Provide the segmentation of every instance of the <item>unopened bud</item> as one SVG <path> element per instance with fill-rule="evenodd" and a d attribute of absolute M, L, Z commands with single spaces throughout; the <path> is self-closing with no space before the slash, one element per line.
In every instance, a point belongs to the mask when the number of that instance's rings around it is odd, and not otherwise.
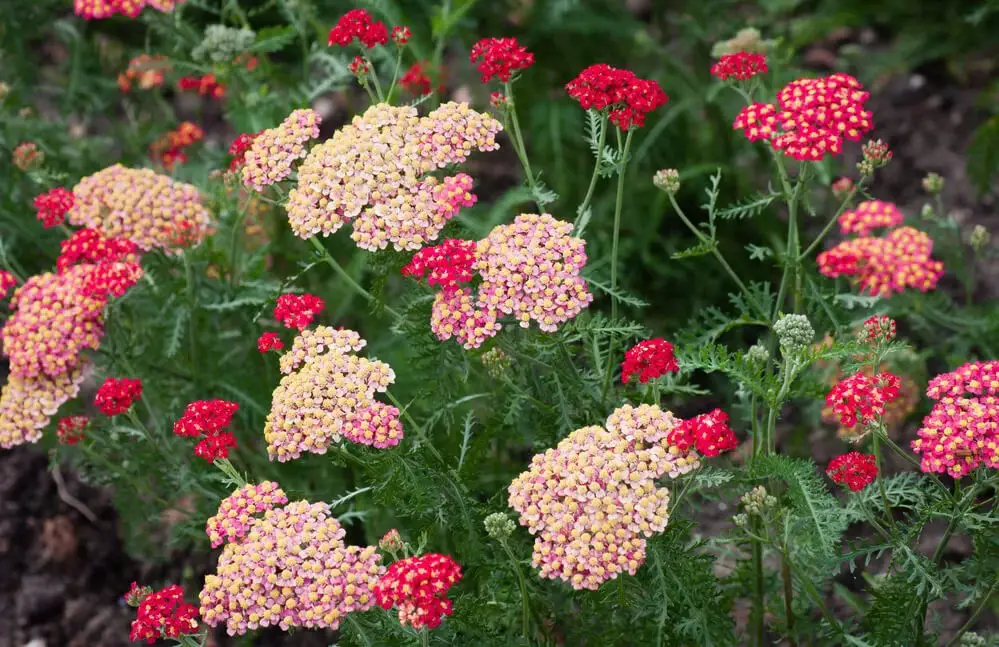
<path fill-rule="evenodd" d="M 863 176 L 869 176 L 873 175 L 875 170 L 886 167 L 892 157 L 892 153 L 886 143 L 879 139 L 866 142 L 862 148 L 863 159 L 858 165 L 858 169 Z"/>
<path fill-rule="evenodd" d="M 785 354 L 797 352 L 811 344 L 815 334 L 813 328 L 805 315 L 797 314 L 789 314 L 781 316 L 773 326 L 782 350 Z"/>
<path fill-rule="evenodd" d="M 401 46 L 405 45 L 411 39 L 411 30 L 406 26 L 394 26 L 391 32 L 391 38 L 396 45 Z"/>
<path fill-rule="evenodd" d="M 363 57 L 358 54 L 348 66 L 349 71 L 355 76 L 362 85 L 366 84 L 367 78 L 371 71 L 371 64 Z"/>
<path fill-rule="evenodd" d="M 130 589 L 125 593 L 124 597 L 125 603 L 132 607 L 138 607 L 144 599 L 152 593 L 153 589 L 148 586 L 139 586 L 134 580 L 131 584 Z"/>
<path fill-rule="evenodd" d="M 9 85 L 3 82 L 0 82 L 0 104 L 9 96 L 10 90 Z"/>
<path fill-rule="evenodd" d="M 16 147 L 12 154 L 13 163 L 21 170 L 26 172 L 39 169 L 44 164 L 45 158 L 44 153 L 40 150 L 34 142 L 23 142 Z"/>
<path fill-rule="evenodd" d="M 654 185 L 660 189 L 671 195 L 677 193 L 680 187 L 680 180 L 678 171 L 675 169 L 661 169 L 655 173 L 653 180 Z"/>
<path fill-rule="evenodd" d="M 930 195 L 937 195 L 943 191 L 945 184 L 944 178 L 936 173 L 929 173 L 921 182 L 923 190 Z"/>
<path fill-rule="evenodd" d="M 831 189 L 834 196 L 835 197 L 840 200 L 844 199 L 850 192 L 853 188 L 854 184 L 852 179 L 848 177 L 840 177 L 831 185 Z"/>
<path fill-rule="evenodd" d="M 497 380 L 502 379 L 511 364 L 509 357 L 498 347 L 494 347 L 484 352 L 481 358 L 482 363 L 486 369 L 487 374 L 492 378 Z"/>
<path fill-rule="evenodd" d="M 516 525 L 514 521 L 505 513 L 492 513 L 485 518 L 484 523 L 485 530 L 489 537 L 498 541 L 502 541 L 506 539 L 514 532 Z"/>
<path fill-rule="evenodd" d="M 769 360 L 770 355 L 766 347 L 760 344 L 756 344 L 748 349 L 746 356 L 749 361 L 756 364 L 766 364 Z"/>
<path fill-rule="evenodd" d="M 404 543 L 397 529 L 391 529 L 379 540 L 378 545 L 380 550 L 393 554 L 403 551 Z"/>
<path fill-rule="evenodd" d="M 974 226 L 970 235 L 970 244 L 976 253 L 978 253 L 989 244 L 991 237 L 990 233 L 983 225 L 979 224 Z"/>
<path fill-rule="evenodd" d="M 501 109 L 506 109 L 509 105 L 509 98 L 504 94 L 500 92 L 492 92 L 490 95 L 490 104 L 494 107 Z"/>

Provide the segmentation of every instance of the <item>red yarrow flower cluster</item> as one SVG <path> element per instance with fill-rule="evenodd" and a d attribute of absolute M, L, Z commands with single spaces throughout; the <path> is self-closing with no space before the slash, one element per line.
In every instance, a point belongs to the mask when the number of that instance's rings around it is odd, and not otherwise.
<path fill-rule="evenodd" d="M 180 124 L 177 129 L 169 131 L 150 145 L 149 150 L 150 158 L 159 162 L 166 170 L 172 170 L 176 163 L 182 163 L 187 161 L 185 149 L 203 139 L 205 134 L 202 128 L 194 123 L 185 121 Z"/>
<path fill-rule="evenodd" d="M 470 54 L 470 62 L 475 64 L 481 75 L 482 84 L 496 78 L 505 83 L 510 81 L 515 71 L 526 69 L 534 64 L 534 55 L 523 46 L 514 38 L 483 38 L 473 45 Z"/>
<path fill-rule="evenodd" d="M 180 91 L 197 91 L 199 95 L 220 99 L 224 97 L 226 93 L 226 89 L 224 85 L 219 82 L 215 74 L 207 74 L 202 76 L 189 76 L 180 78 L 177 83 L 177 89 Z"/>
<path fill-rule="evenodd" d="M 360 9 L 354 9 L 343 15 L 329 33 L 328 46 L 338 45 L 342 47 L 349 46 L 355 39 L 360 41 L 367 48 L 372 48 L 378 45 L 385 45 L 388 41 L 388 31 L 385 24 L 379 21 L 374 21 L 371 15 L 366 10 Z"/>
<path fill-rule="evenodd" d="M 310 294 L 285 294 L 278 297 L 274 310 L 274 317 L 287 328 L 295 328 L 299 330 L 306 328 L 323 309 L 326 305 L 321 298 Z"/>
<path fill-rule="evenodd" d="M 284 348 L 284 345 L 278 334 L 274 332 L 266 332 L 261 334 L 257 342 L 258 351 L 261 353 L 265 353 L 274 350 L 279 350 Z"/>
<path fill-rule="evenodd" d="M 175 638 L 194 633 L 198 627 L 198 611 L 195 606 L 184 602 L 182 586 L 172 585 L 160 590 L 149 594 L 142 598 L 137 609 L 137 616 L 131 625 L 130 638 L 133 642 L 143 640 L 150 644 L 164 638 Z"/>
<path fill-rule="evenodd" d="M 785 86 L 777 95 L 778 105 L 754 103 L 742 109 L 735 120 L 732 128 L 743 131 L 750 141 L 764 139 L 787 156 L 800 161 L 820 161 L 828 155 L 842 154 L 843 139 L 857 141 L 873 128 L 872 114 L 863 108 L 870 95 L 854 77 L 840 73 L 829 76 L 815 79 L 798 79 Z"/>
<path fill-rule="evenodd" d="M 679 373 L 679 365 L 675 355 L 673 345 L 661 337 L 638 343 L 627 351 L 621 366 L 622 382 L 628 383 L 632 375 L 638 374 L 640 383 L 644 384 L 667 373 Z"/>
<path fill-rule="evenodd" d="M 11 273 L 0 269 L 0 298 L 5 297 L 11 288 L 18 284 L 17 278 Z"/>
<path fill-rule="evenodd" d="M 142 383 L 140 379 L 124 378 L 116 378 L 108 377 L 98 390 L 95 397 L 95 404 L 101 412 L 108 416 L 114 416 L 124 413 L 130 409 L 134 402 L 142 396 Z"/>
<path fill-rule="evenodd" d="M 376 602 L 385 609 L 398 608 L 401 625 L 409 625 L 418 630 L 425 627 L 433 629 L 439 626 L 443 618 L 453 613 L 453 603 L 447 596 L 448 590 L 462 578 L 461 567 L 448 555 L 432 553 L 400 560 L 392 564 L 376 584 L 374 590 Z"/>
<path fill-rule="evenodd" d="M 230 145 L 228 152 L 233 159 L 230 163 L 229 171 L 234 171 L 240 168 L 244 164 L 246 152 L 249 150 L 257 136 L 264 131 L 259 131 L 255 133 L 243 133 L 237 136 Z"/>
<path fill-rule="evenodd" d="M 81 264 L 115 263 L 132 259 L 137 252 L 137 247 L 131 242 L 122 238 L 106 237 L 96 229 L 84 228 L 76 231 L 70 238 L 60 242 L 61 252 L 57 259 L 56 264 L 57 269 L 60 274 L 64 273 L 69 267 Z"/>
<path fill-rule="evenodd" d="M 446 291 L 453 291 L 462 283 L 470 282 L 474 275 L 473 267 L 476 260 L 476 242 L 457 239 L 446 239 L 441 244 L 423 248 L 414 255 L 411 260 L 401 271 L 402 275 L 419 280 L 429 273 L 426 280 L 430 286 L 438 285 Z"/>
<path fill-rule="evenodd" d="M 826 402 L 843 426 L 848 428 L 860 424 L 868 424 L 885 415 L 885 407 L 900 396 L 901 380 L 898 376 L 888 372 L 883 372 L 873 376 L 866 375 L 862 372 L 858 372 L 837 383 L 827 395 Z"/>
<path fill-rule="evenodd" d="M 431 94 L 432 90 L 431 81 L 425 70 L 425 64 L 420 62 L 416 62 L 399 78 L 399 85 L 414 96 L 422 96 Z"/>
<path fill-rule="evenodd" d="M 935 288 L 944 270 L 942 262 L 932 259 L 933 241 L 926 233 L 910 227 L 898 227 L 882 237 L 865 236 L 844 241 L 819 255 L 816 260 L 820 273 L 831 278 L 850 276 L 861 291 L 874 296 L 886 296 L 912 288 L 925 292 Z"/>
<path fill-rule="evenodd" d="M 617 69 L 605 64 L 595 64 L 585 69 L 574 79 L 566 85 L 567 93 L 585 109 L 601 111 L 609 108 L 610 121 L 615 124 L 623 131 L 644 126 L 646 114 L 668 103 L 668 97 L 656 81 L 640 79 L 632 71 Z"/>
<path fill-rule="evenodd" d="M 696 448 L 697 452 L 707 457 L 713 457 L 736 448 L 738 444 L 738 440 L 734 432 L 728 424 L 729 416 L 719 408 L 707 413 L 698 415 L 693 418 L 682 421 L 672 433 L 669 439 L 669 444 L 674 445 L 684 450 L 692 446 Z"/>
<path fill-rule="evenodd" d="M 999 470 L 999 361 L 968 363 L 955 370 L 932 378 L 927 389 L 927 396 L 937 401 L 929 415 L 924 418 L 916 440 L 911 445 L 914 452 L 921 455 L 921 470 L 928 473 L 947 473 L 957 480 L 982 465 Z"/>
<path fill-rule="evenodd" d="M 723 81 L 732 78 L 739 80 L 747 80 L 753 77 L 768 72 L 766 58 L 762 53 L 746 52 L 739 52 L 723 56 L 711 69 L 711 75 Z"/>
<path fill-rule="evenodd" d="M 89 422 L 88 416 L 78 415 L 76 416 L 70 416 L 61 418 L 57 424 L 57 438 L 60 444 L 74 445 L 80 442 L 84 437 L 83 433 Z"/>
<path fill-rule="evenodd" d="M 183 437 L 204 437 L 194 448 L 194 455 L 209 462 L 219 458 L 227 458 L 229 449 L 237 447 L 234 435 L 226 430 L 239 407 L 235 402 L 214 399 L 210 400 L 195 401 L 188 404 L 183 415 L 174 425 L 174 434 Z"/>
<path fill-rule="evenodd" d="M 33 203 L 34 207 L 37 211 L 36 218 L 42 223 L 44 228 L 52 228 L 63 223 L 67 214 L 74 204 L 74 197 L 72 192 L 62 187 L 58 187 L 35 197 Z"/>
<path fill-rule="evenodd" d="M 858 452 L 851 452 L 835 457 L 828 465 L 826 473 L 835 483 L 845 485 L 852 491 L 857 492 L 862 490 L 876 479 L 877 473 L 876 461 L 874 455 L 865 455 Z"/>
<path fill-rule="evenodd" d="M 864 321 L 860 337 L 863 342 L 869 344 L 874 345 L 891 341 L 895 339 L 897 334 L 897 325 L 896 321 L 887 315 L 874 315 Z"/>

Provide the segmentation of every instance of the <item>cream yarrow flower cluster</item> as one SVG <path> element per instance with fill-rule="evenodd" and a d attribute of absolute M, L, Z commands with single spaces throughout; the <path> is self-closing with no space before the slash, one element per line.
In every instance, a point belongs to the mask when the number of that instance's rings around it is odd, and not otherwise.
<path fill-rule="evenodd" d="M 291 174 L 294 163 L 307 156 L 306 143 L 318 137 L 321 118 L 318 113 L 311 109 L 299 109 L 294 111 L 277 127 L 265 130 L 258 134 L 245 154 L 241 175 L 244 184 L 260 193 L 268 186 L 283 180 Z"/>
<path fill-rule="evenodd" d="M 352 238 L 360 248 L 371 251 L 383 250 L 390 244 L 397 250 L 415 250 L 437 238 L 444 225 L 463 207 L 474 203 L 476 197 L 471 193 L 472 179 L 463 173 L 441 179 L 428 174 L 447 165 L 462 163 L 473 150 L 489 151 L 498 148 L 495 137 L 501 129 L 499 122 L 462 104 L 451 102 L 420 118 L 415 107 L 396 107 L 385 104 L 374 105 L 324 142 L 314 147 L 299 169 L 297 186 L 290 192 L 287 207 L 289 222 L 294 233 L 304 239 L 317 235 L 330 236 L 350 221 L 353 225 Z"/>
<path fill-rule="evenodd" d="M 193 185 L 182 183 L 148 169 L 133 169 L 117 164 L 82 179 L 73 189 L 74 205 L 67 215 L 69 223 L 99 230 L 106 236 L 128 239 L 145 252 L 158 247 L 167 253 L 179 245 L 199 242 L 210 233 L 210 216 L 202 201 L 202 196 Z"/>
<path fill-rule="evenodd" d="M 89 364 L 81 364 L 72 368 L 67 372 L 52 377 L 44 375 L 28 378 L 20 377 L 14 374 L 9 375 L 0 394 L 0 448 L 7 449 L 18 445 L 37 442 L 42 436 L 42 430 L 47 426 L 62 404 L 76 396 L 89 368 Z"/>
<path fill-rule="evenodd" d="M 216 515 L 208 519 L 206 525 L 206 533 L 210 540 L 212 548 L 243 538 L 249 530 L 251 522 L 255 520 L 254 516 L 289 502 L 286 494 L 275 482 L 265 481 L 258 484 L 249 484 L 239 488 L 221 502 Z"/>
<path fill-rule="evenodd" d="M 241 635 L 258 628 L 277 627 L 285 631 L 295 628 L 320 628 L 336 630 L 347 614 L 370 609 L 375 603 L 373 591 L 376 582 L 384 571 L 380 556 L 374 547 L 347 546 L 343 543 L 344 529 L 332 515 L 328 504 L 297 501 L 266 511 L 262 518 L 250 517 L 248 530 L 241 540 L 227 543 L 218 561 L 216 573 L 207 575 L 200 596 L 200 614 L 205 623 L 212 627 L 225 623 L 228 635 Z"/>
<path fill-rule="evenodd" d="M 667 475 L 674 478 L 699 466 L 699 457 L 688 442 L 678 446 L 673 441 L 679 422 L 671 413 L 650 405 L 626 405 L 615 410 L 606 421 L 605 427 L 591 426 L 574 431 L 554 448 L 534 457 L 528 470 L 509 485 L 509 505 L 520 514 L 519 520 L 535 537 L 532 562 L 541 577 L 563 580 L 576 589 L 596 589 L 604 582 L 626 572 L 633 575 L 645 559 L 647 538 L 665 529 L 668 519 L 669 492 L 656 486 L 655 480 Z"/>
<path fill-rule="evenodd" d="M 366 344 L 356 332 L 321 326 L 312 331 L 303 331 L 280 363 L 284 376 L 272 395 L 272 406 L 265 423 L 264 434 L 270 458 L 282 462 L 298 458 L 304 451 L 323 455 L 331 444 L 346 436 L 352 441 L 382 447 L 397 444 L 402 436 L 402 427 L 398 420 L 399 412 L 374 400 L 375 392 L 385 392 L 396 376 L 388 364 L 353 355 Z"/>

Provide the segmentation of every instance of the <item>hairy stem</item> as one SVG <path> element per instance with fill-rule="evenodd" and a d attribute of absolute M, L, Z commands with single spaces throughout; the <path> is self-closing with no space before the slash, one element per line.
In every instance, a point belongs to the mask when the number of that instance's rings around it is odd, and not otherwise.
<path fill-rule="evenodd" d="M 335 260 L 322 243 L 315 237 L 310 237 L 309 241 L 324 261 L 359 295 L 366 299 L 370 304 L 376 304 L 376 298 L 367 291 L 351 277 L 349 273 Z M 401 319 L 402 315 L 386 304 L 382 304 L 384 310 L 397 319 Z"/>
<path fill-rule="evenodd" d="M 517 113 L 517 107 L 514 98 L 512 84 L 508 82 L 504 82 L 504 90 L 508 105 L 508 113 L 513 133 L 513 143 L 515 151 L 523 167 L 529 187 L 541 213 L 546 213 L 545 207 L 539 200 L 539 189 L 529 161 Z"/>

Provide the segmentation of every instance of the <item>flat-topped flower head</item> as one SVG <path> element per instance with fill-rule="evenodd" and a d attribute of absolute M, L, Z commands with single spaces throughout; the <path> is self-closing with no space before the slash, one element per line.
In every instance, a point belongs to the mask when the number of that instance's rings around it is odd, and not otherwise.
<path fill-rule="evenodd" d="M 389 446 L 396 443 L 402 432 L 397 416 L 390 411 L 376 407 L 375 393 L 385 391 L 395 378 L 393 370 L 385 363 L 356 356 L 352 353 L 363 344 L 354 331 L 337 331 L 327 327 L 321 327 L 314 331 L 304 331 L 280 363 L 285 375 L 272 395 L 272 406 L 265 423 L 264 434 L 271 460 L 286 461 L 296 459 L 304 452 L 324 454 L 332 443 L 339 442 L 344 436 L 355 436 L 370 441 Z"/>
<path fill-rule="evenodd" d="M 767 72 L 768 68 L 765 55 L 757 52 L 738 52 L 722 56 L 711 68 L 711 75 L 721 80 L 734 79 L 744 81 Z"/>
<path fill-rule="evenodd" d="M 661 337 L 640 342 L 627 351 L 621 366 L 622 382 L 628 383 L 633 375 L 638 375 L 640 383 L 644 384 L 668 373 L 679 373 L 679 364 L 676 358 L 673 345 Z"/>
<path fill-rule="evenodd" d="M 534 55 L 523 46 L 514 38 L 484 38 L 474 44 L 470 53 L 470 62 L 475 64 L 481 75 L 481 82 L 486 83 L 495 78 L 504 83 L 509 82 L 515 72 L 529 68 L 534 62 Z"/>
<path fill-rule="evenodd" d="M 306 144 L 319 136 L 320 115 L 312 109 L 301 109 L 293 111 L 278 127 L 265 130 L 255 135 L 244 155 L 240 173 L 245 185 L 261 193 L 268 186 L 284 180 L 291 174 L 293 165 L 307 155 Z"/>
<path fill-rule="evenodd" d="M 332 235 L 347 223 L 353 224 L 352 238 L 361 249 L 376 251 L 391 246 L 398 251 L 419 249 L 436 238 L 445 225 L 460 209 L 475 203 L 471 177 L 461 173 L 441 179 L 428 174 L 451 164 L 461 164 L 474 150 L 493 150 L 498 147 L 495 138 L 501 127 L 498 121 L 463 104 L 448 102 L 424 117 L 419 117 L 416 108 L 376 104 L 334 134 L 332 138 L 314 147 L 299 168 L 297 185 L 290 193 L 286 207 L 292 231 L 301 238 Z"/>
<path fill-rule="evenodd" d="M 135 401 L 142 397 L 142 383 L 140 379 L 108 377 L 98 390 L 95 396 L 94 403 L 101 412 L 108 416 L 114 416 L 127 412 L 132 406 Z"/>
<path fill-rule="evenodd" d="M 509 224 L 495 227 L 486 238 L 478 242 L 474 269 L 483 280 L 478 289 L 478 308 L 487 311 L 497 311 L 515 317 L 524 329 L 533 321 L 544 331 L 553 332 L 563 323 L 570 320 L 591 303 L 593 298 L 580 274 L 587 261 L 584 239 L 572 236 L 573 224 L 557 220 L 548 214 L 520 214 Z"/>
<path fill-rule="evenodd" d="M 576 589 L 596 589 L 604 582 L 624 573 L 634 574 L 645 559 L 647 538 L 664 530 L 668 520 L 669 492 L 656 486 L 656 480 L 665 476 L 674 478 L 699 466 L 698 456 L 691 445 L 680 446 L 674 442 L 680 422 L 671 413 L 650 405 L 626 405 L 614 411 L 607 420 L 606 427 L 591 426 L 574 431 L 554 448 L 534 457 L 529 468 L 512 482 L 509 488 L 509 504 L 519 515 L 519 521 L 535 536 L 532 562 L 542 578 L 561 579 Z"/>
<path fill-rule="evenodd" d="M 844 212 L 839 218 L 840 231 L 844 234 L 857 234 L 861 236 L 866 236 L 875 228 L 893 228 L 902 224 L 905 217 L 894 203 L 877 200 L 869 200 L 861 203 L 855 208 Z"/>
<path fill-rule="evenodd" d="M 937 402 L 918 430 L 918 438 L 912 442 L 912 450 L 921 456 L 921 469 L 925 472 L 946 473 L 955 478 L 960 478 L 981 465 L 999 470 L 999 361 L 969 363 L 931 379 L 926 394 Z"/>
<path fill-rule="evenodd" d="M 821 161 L 828 155 L 840 155 L 844 140 L 858 141 L 873 128 L 872 114 L 864 108 L 869 95 L 854 77 L 839 72 L 826 77 L 797 79 L 782 88 L 777 94 L 777 105 L 754 103 L 742 109 L 734 122 L 734 129 L 743 130 L 750 141 L 761 139 L 769 141 L 775 150 L 781 151 L 787 156 L 800 161 Z"/>
<path fill-rule="evenodd" d="M 835 483 L 845 485 L 852 491 L 857 492 L 862 490 L 876 479 L 877 469 L 875 456 L 862 454 L 858 452 L 850 452 L 836 457 L 829 463 L 826 472 Z"/>
<path fill-rule="evenodd" d="M 444 291 L 452 291 L 458 288 L 460 284 L 470 282 L 474 276 L 473 268 L 476 258 L 476 242 L 457 239 L 446 239 L 436 246 L 426 247 L 417 252 L 401 271 L 402 275 L 416 279 L 426 278 L 429 286 L 439 285 Z"/>
<path fill-rule="evenodd" d="M 216 548 L 222 544 L 240 540 L 246 536 L 257 517 L 267 511 L 287 503 L 288 499 L 284 491 L 274 481 L 264 481 L 258 484 L 249 484 L 238 489 L 221 501 L 216 514 L 207 520 L 206 529 L 212 548 Z"/>
<path fill-rule="evenodd" d="M 858 372 L 837 383 L 827 395 L 826 402 L 844 427 L 852 427 L 858 424 L 866 425 L 885 415 L 887 406 L 900 396 L 901 380 L 898 376 L 888 372 L 883 372 L 873 376 L 868 375 L 863 372 Z"/>
<path fill-rule="evenodd" d="M 926 292 L 935 288 L 944 270 L 942 262 L 932 259 L 933 240 L 925 233 L 910 227 L 898 227 L 883 237 L 866 236 L 843 241 L 831 249 L 821 253 L 816 259 L 820 273 L 828 277 L 848 276 L 864 292 L 873 296 L 887 296 L 910 289 Z"/>
<path fill-rule="evenodd" d="M 473 292 L 465 287 L 441 291 L 435 297 L 431 313 L 431 329 L 440 341 L 447 341 L 453 337 L 467 349 L 479 348 L 485 340 L 497 334 L 502 327 L 497 320 L 498 310 L 491 307 L 480 307 Z"/>
<path fill-rule="evenodd" d="M 37 442 L 42 436 L 43 430 L 64 403 L 78 395 L 80 386 L 89 370 L 89 365 L 75 365 L 68 371 L 52 377 L 43 374 L 35 377 L 23 378 L 13 374 L 8 376 L 0 394 L 0 448 L 7 449 L 21 444 Z"/>
<path fill-rule="evenodd" d="M 199 241 L 209 234 L 211 220 L 200 193 L 193 185 L 182 183 L 148 169 L 133 169 L 117 164 L 82 179 L 74 188 L 75 204 L 68 214 L 70 224 L 97 229 L 107 237 L 128 239 L 141 250 L 160 249 L 168 254 L 173 251 L 176 232 L 184 227 L 193 241 Z"/>
<path fill-rule="evenodd" d="M 52 228 L 63 223 L 67 214 L 74 204 L 74 198 L 73 193 L 62 187 L 58 187 L 35 197 L 33 203 L 37 212 L 36 217 L 42 224 L 44 228 Z"/>
<path fill-rule="evenodd" d="M 730 417 L 723 411 L 717 408 L 708 413 L 699 415 L 681 422 L 671 440 L 679 447 L 695 447 L 698 453 L 708 457 L 713 457 L 725 452 L 735 449 L 738 445 L 738 439 L 728 423 Z"/>
<path fill-rule="evenodd" d="M 633 72 L 616 68 L 601 63 L 587 67 L 574 79 L 565 86 L 569 96 L 576 100 L 584 109 L 597 111 L 608 110 L 609 120 L 623 130 L 643 127 L 646 115 L 664 105 L 668 102 L 668 97 L 657 82 L 638 78 Z"/>
<path fill-rule="evenodd" d="M 280 350 L 284 348 L 284 344 L 279 335 L 274 332 L 265 332 L 260 335 L 257 342 L 257 348 L 260 353 L 265 353 L 274 350 Z"/>
<path fill-rule="evenodd" d="M 328 42 L 329 46 L 337 45 L 345 48 L 356 40 L 369 49 L 379 45 L 388 44 L 388 31 L 386 25 L 379 21 L 374 21 L 370 13 L 363 9 L 354 9 L 343 15 L 329 33 Z"/>
<path fill-rule="evenodd" d="M 376 401 L 368 407 L 353 412 L 344 427 L 343 434 L 350 442 L 366 445 L 380 449 L 398 445 L 404 434 L 400 414 L 400 410 L 396 407 Z"/>
<path fill-rule="evenodd" d="M 296 501 L 286 505 L 269 509 L 260 517 L 247 515 L 247 528 L 240 540 L 226 542 L 214 574 L 207 575 L 200 596 L 200 613 L 205 623 L 213 627 L 224 623 L 228 634 L 232 636 L 269 627 L 277 627 L 284 631 L 295 629 L 337 629 L 349 613 L 366 611 L 375 605 L 374 586 L 384 571 L 380 555 L 374 547 L 349 546 L 344 544 L 345 530 L 331 513 L 328 504 Z"/>
<path fill-rule="evenodd" d="M 313 320 L 325 307 L 325 302 L 317 296 L 309 294 L 283 294 L 277 298 L 274 310 L 274 317 L 287 328 L 294 328 L 301 330 L 311 324 Z"/>
<path fill-rule="evenodd" d="M 385 609 L 397 608 L 401 625 L 411 626 L 416 630 L 437 628 L 445 617 L 453 614 L 453 603 L 447 596 L 448 590 L 462 578 L 461 566 L 448 555 L 431 553 L 400 560 L 392 564 L 376 584 L 374 590 L 377 603 Z"/>
<path fill-rule="evenodd" d="M 147 6 L 162 12 L 169 12 L 174 10 L 176 6 L 185 0 L 74 0 L 74 11 L 76 15 L 88 20 L 105 19 L 118 15 L 133 19 L 137 17 Z"/>
<path fill-rule="evenodd" d="M 86 349 L 97 350 L 104 332 L 102 320 L 106 299 L 83 292 L 95 266 L 87 264 L 70 267 L 58 274 L 46 273 L 31 277 L 15 291 L 10 301 L 12 312 L 0 332 L 4 355 L 9 359 L 11 374 L 24 378 L 32 378 L 40 375 L 57 376 L 69 371 L 80 362 L 81 352 Z"/>
<path fill-rule="evenodd" d="M 164 638 L 176 638 L 195 633 L 199 626 L 197 609 L 192 605 L 184 602 L 182 586 L 172 585 L 145 595 L 138 604 L 137 615 L 131 626 L 130 640 L 134 642 L 145 640 L 148 644 L 152 644 Z"/>

